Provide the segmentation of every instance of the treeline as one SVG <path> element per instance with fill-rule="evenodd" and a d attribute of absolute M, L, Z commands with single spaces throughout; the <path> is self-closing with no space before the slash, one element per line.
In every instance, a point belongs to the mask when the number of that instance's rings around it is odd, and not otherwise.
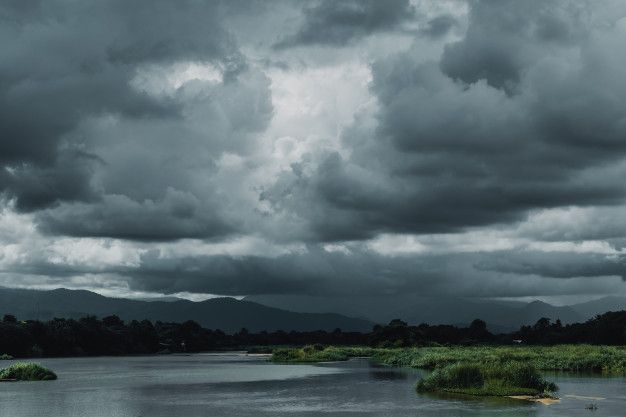
<path fill-rule="evenodd" d="M 608 312 L 598 316 L 583 323 L 577 323 L 564 325 L 558 320 L 552 324 L 548 318 L 539 319 L 533 326 L 522 326 L 520 330 L 513 334 L 515 338 L 529 344 L 537 344 L 548 345 L 570 343 L 584 343 L 608 345 L 626 345 L 626 311 L 620 311 L 618 312 Z"/>
<path fill-rule="evenodd" d="M 562 325 L 559 320 L 552 324 L 549 319 L 541 319 L 532 326 L 523 326 L 519 331 L 509 334 L 494 335 L 488 331 L 484 320 L 474 320 L 468 328 L 462 328 L 450 325 L 426 325 L 411 326 L 397 319 L 384 326 L 376 325 L 370 333 L 344 332 L 338 329 L 332 332 L 321 331 L 309 332 L 283 331 L 251 333 L 244 329 L 231 335 L 219 330 L 204 329 L 196 322 L 173 323 L 151 322 L 147 320 L 125 322 L 115 315 L 100 319 L 90 316 L 79 319 L 56 319 L 44 322 L 32 320 L 22 321 L 11 315 L 5 315 L 0 325 L 0 354 L 6 353 L 16 357 L 44 356 L 45 357 L 144 354 L 245 349 L 258 346 L 262 352 L 264 346 L 298 346 L 315 344 L 348 346 L 365 345 L 376 347 L 403 347 L 439 344 L 469 345 L 484 344 L 547 344 L 580 343 L 626 345 L 626 311 L 606 313 L 584 323 Z"/>
<path fill-rule="evenodd" d="M 376 347 L 404 347 L 426 345 L 433 343 L 459 345 L 492 344 L 504 345 L 510 344 L 545 345 L 580 343 L 610 345 L 626 345 L 626 310 L 617 312 L 608 312 L 582 323 L 563 325 L 559 319 L 553 323 L 547 318 L 541 318 L 533 326 L 523 326 L 516 332 L 496 335 L 488 332 L 486 322 L 477 319 L 473 321 L 468 328 L 461 328 L 450 325 L 438 325 L 430 326 L 424 323 L 417 326 L 410 326 L 399 320 L 394 320 L 386 326 L 375 326 L 369 337 L 369 345 Z"/>
<path fill-rule="evenodd" d="M 337 330 L 333 332 L 318 331 L 314 332 L 263 332 L 252 334 L 245 329 L 233 334 L 227 334 L 220 330 L 203 329 L 196 321 L 187 321 L 183 323 L 166 323 L 134 320 L 126 323 L 116 316 L 110 316 L 99 319 L 94 316 L 88 316 L 77 320 L 57 318 L 44 322 L 33 320 L 20 321 L 12 315 L 5 315 L 0 325 L 0 354 L 7 354 L 17 357 L 89 356 L 191 352 L 243 349 L 254 346 L 299 345 L 311 342 L 338 345 L 355 345 L 367 343 L 367 334 Z"/>

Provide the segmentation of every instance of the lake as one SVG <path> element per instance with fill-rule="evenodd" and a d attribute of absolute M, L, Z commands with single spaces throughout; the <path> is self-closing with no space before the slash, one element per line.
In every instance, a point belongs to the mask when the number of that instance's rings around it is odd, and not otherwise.
<path fill-rule="evenodd" d="M 413 387 L 423 371 L 377 367 L 363 359 L 315 365 L 285 365 L 268 363 L 266 357 L 233 353 L 128 357 L 71 358 L 42 359 L 37 361 L 53 370 L 59 375 L 58 381 L 0 383 L 0 417 L 130 417 L 261 416 L 445 416 L 625 416 L 626 404 L 626 377 L 609 378 L 560 374 L 550 376 L 560 387 L 561 403 L 549 406 L 510 399 L 460 399 L 416 394 Z M 584 408 L 592 401 L 599 407 L 594 412 Z M 605 400 L 592 400 L 575 396 L 601 397 Z M 13 361 L 3 361 L 0 366 L 6 366 Z"/>

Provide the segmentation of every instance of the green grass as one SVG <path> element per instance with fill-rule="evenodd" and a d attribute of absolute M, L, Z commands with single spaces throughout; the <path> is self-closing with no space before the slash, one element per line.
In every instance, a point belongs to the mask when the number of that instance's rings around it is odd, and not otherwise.
<path fill-rule="evenodd" d="M 548 392 L 553 392 L 557 390 L 556 384 L 547 381 L 541 376 L 534 366 L 518 362 L 511 362 L 505 364 L 489 365 L 485 364 L 479 365 L 475 364 L 459 363 L 438 368 L 417 383 L 416 388 L 418 392 L 444 392 L 483 396 L 537 395 Z"/>
<path fill-rule="evenodd" d="M 397 366 L 430 369 L 458 363 L 485 364 L 503 364 L 511 362 L 517 362 L 529 364 L 540 370 L 586 372 L 598 372 L 620 374 L 626 373 L 626 346 L 564 345 L 556 346 L 473 346 L 431 347 L 400 349 L 387 349 L 378 352 L 374 357 L 377 362 L 391 366 Z"/>
<path fill-rule="evenodd" d="M 57 375 L 50 370 L 35 363 L 18 362 L 4 369 L 0 369 L 0 379 L 16 380 L 21 381 L 44 381 L 57 379 Z"/>
<path fill-rule="evenodd" d="M 381 349 L 377 349 L 366 347 L 326 347 L 319 345 L 310 345 L 302 348 L 280 348 L 273 350 L 271 360 L 275 362 L 290 363 L 309 363 L 335 361 L 344 361 L 354 357 L 370 357 L 377 353 Z"/>
<path fill-rule="evenodd" d="M 565 345 L 549 346 L 469 346 L 402 348 L 334 347 L 315 345 L 302 348 L 280 348 L 273 351 L 271 360 L 275 362 L 292 363 L 336 361 L 343 361 L 355 357 L 371 357 L 373 361 L 390 366 L 432 369 L 432 373 L 418 382 L 415 388 L 421 392 L 442 392 L 480 396 L 541 395 L 558 390 L 556 385 L 543 379 L 539 371 L 601 372 L 611 374 L 626 374 L 626 346 Z"/>
<path fill-rule="evenodd" d="M 273 350 L 272 361 L 279 362 L 311 362 L 340 361 L 359 356 L 366 356 L 381 364 L 392 366 L 432 369 L 458 363 L 485 364 L 504 364 L 512 362 L 531 364 L 538 370 L 547 371 L 599 372 L 611 374 L 626 374 L 626 346 L 567 345 L 547 346 L 462 346 L 440 347 L 399 348 L 339 347 L 314 345 L 301 348 L 279 348 Z"/>

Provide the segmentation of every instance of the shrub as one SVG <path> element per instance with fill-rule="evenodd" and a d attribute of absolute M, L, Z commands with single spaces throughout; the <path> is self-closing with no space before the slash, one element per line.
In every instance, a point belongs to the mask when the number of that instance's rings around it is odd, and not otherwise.
<path fill-rule="evenodd" d="M 533 395 L 542 393 L 546 391 L 556 391 L 558 387 L 553 383 L 546 381 L 532 365 L 512 362 L 505 364 L 488 365 L 468 364 L 461 363 L 435 369 L 430 375 L 418 381 L 416 388 L 418 392 L 428 392 L 441 391 L 474 395 L 491 396 L 520 395 Z"/>
<path fill-rule="evenodd" d="M 464 388 L 478 388 L 484 385 L 484 379 L 482 371 L 478 365 L 464 364 L 457 364 L 442 368 L 438 368 L 427 377 L 419 381 L 417 386 L 417 390 L 422 392 L 427 391 L 435 391 L 439 389 Z"/>
<path fill-rule="evenodd" d="M 23 381 L 44 381 L 57 379 L 57 375 L 52 371 L 35 363 L 28 363 L 20 362 L 12 365 L 7 368 L 0 370 L 0 379 L 11 379 Z"/>

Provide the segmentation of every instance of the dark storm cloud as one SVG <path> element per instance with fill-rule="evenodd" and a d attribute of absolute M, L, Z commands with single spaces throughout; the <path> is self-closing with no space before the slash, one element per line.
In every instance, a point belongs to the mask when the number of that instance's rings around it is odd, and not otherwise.
<path fill-rule="evenodd" d="M 219 26 L 217 17 L 210 3 L 181 2 L 175 5 L 169 2 L 127 2 L 112 0 L 89 5 L 63 1 L 34 3 L 28 8 L 11 2 L 2 4 L 2 58 L 0 66 L 0 95 L 3 111 L 0 121 L 3 132 L 0 153 L 3 162 L 24 161 L 44 162 L 54 159 L 61 136 L 75 126 L 82 117 L 103 112 L 119 113 L 133 117 L 173 113 L 166 103 L 161 103 L 129 87 L 129 80 L 134 75 L 135 65 L 147 62 L 161 62 L 184 58 L 202 60 L 223 60 L 236 57 L 236 51 L 225 32 Z"/>
<path fill-rule="evenodd" d="M 453 232 L 469 227 L 522 220 L 531 209 L 578 205 L 607 205 L 623 203 L 626 189 L 623 183 L 626 127 L 623 121 L 626 85 L 620 75 L 626 60 L 615 57 L 614 49 L 624 38 L 624 33 L 614 25 L 594 26 L 582 24 L 581 9 L 570 1 L 542 2 L 533 8 L 516 1 L 473 2 L 467 37 L 446 49 L 441 63 L 421 61 L 418 47 L 373 65 L 372 91 L 378 98 L 377 129 L 367 128 L 367 115 L 360 116 L 342 138 L 350 156 L 325 151 L 309 155 L 282 175 L 273 187 L 267 187 L 262 197 L 274 205 L 277 211 L 296 212 L 308 225 L 313 239 L 336 240 L 369 238 L 380 232 L 415 233 Z M 522 57 L 509 69 L 506 56 L 495 60 L 504 67 L 500 68 L 489 59 L 459 59 L 457 70 L 471 75 L 461 77 L 444 70 L 451 55 L 481 57 L 481 53 L 490 54 L 492 43 L 512 57 Z"/>
<path fill-rule="evenodd" d="M 55 210 L 49 210 L 38 215 L 37 220 L 43 233 L 55 235 L 59 234 L 77 237 L 107 237 L 114 236 L 121 239 L 152 241 L 176 240 L 182 237 L 191 238 L 200 238 L 227 234 L 234 230 L 211 211 L 207 212 L 204 203 L 192 194 L 168 188 L 162 199 L 137 201 L 122 195 L 113 195 L 103 196 L 97 204 L 77 203 L 63 206 Z"/>
<path fill-rule="evenodd" d="M 415 12 L 408 0 L 390 0 L 386 1 L 368 0 L 322 0 L 311 6 L 305 6 L 303 10 L 304 18 L 302 26 L 297 33 L 284 39 L 276 44 L 277 49 L 305 45 L 319 45 L 338 46 L 345 45 L 352 41 L 381 31 L 393 29 L 405 21 L 413 17 Z"/>
<path fill-rule="evenodd" d="M 88 180 L 92 172 L 91 168 L 95 158 L 90 155 L 74 152 L 63 151 L 58 153 L 56 160 L 50 165 L 45 164 L 41 165 L 30 162 L 15 166 L 8 170 L 0 170 L 0 186 L 4 188 L 6 194 L 16 199 L 15 209 L 22 211 L 32 211 L 44 208 L 52 204 L 62 201 L 83 201 L 98 200 L 98 195 L 90 186 Z"/>
<path fill-rule="evenodd" d="M 443 36 L 449 33 L 454 27 L 458 26 L 458 22 L 454 17 L 450 15 L 444 14 L 429 20 L 421 30 L 420 28 L 420 33 L 429 37 L 434 38 L 438 38 Z"/>
<path fill-rule="evenodd" d="M 127 2 L 112 0 L 88 4 L 63 1 L 29 2 L 3 2 L 0 6 L 2 44 L 0 55 L 0 128 L 3 133 L 0 142 L 0 163 L 10 167 L 30 164 L 36 168 L 53 169 L 63 150 L 59 148 L 64 138 L 83 118 L 104 113 L 112 113 L 130 117 L 176 117 L 176 106 L 147 96 L 128 85 L 138 64 L 169 61 L 177 59 L 216 60 L 231 63 L 238 55 L 227 35 L 221 28 L 210 2 L 204 5 L 192 2 Z M 15 178 L 13 184 L 23 181 Z"/>
<path fill-rule="evenodd" d="M 92 279 L 128 283 L 130 290 L 230 294 L 404 294 L 506 297 L 558 294 L 607 293 L 625 278 L 624 256 L 613 248 L 625 247 L 623 220 L 626 194 L 626 84 L 624 80 L 626 32 L 623 14 L 605 12 L 598 1 L 471 0 L 468 21 L 452 6 L 407 1 L 317 1 L 306 5 L 282 1 L 104 1 L 89 3 L 59 0 L 32 2 L 10 0 L 0 3 L 0 239 L 0 272 L 58 283 Z M 348 79 L 354 69 L 362 86 L 369 76 L 362 66 L 371 62 L 370 100 L 363 90 L 353 94 L 331 84 Z M 416 250 L 390 247 L 383 233 L 413 236 Z M 612 239 L 585 247 L 572 241 Z M 466 240 L 475 233 L 479 241 L 470 253 Z M 322 45 L 323 49 L 288 49 Z"/>
<path fill-rule="evenodd" d="M 136 266 L 94 266 L 85 264 L 69 265 L 34 259 L 15 268 L 9 272 L 52 277 L 57 282 L 63 278 L 94 274 L 121 277 L 133 290 L 171 294 L 179 292 L 209 293 L 226 295 L 259 294 L 300 294 L 326 296 L 355 296 L 416 294 L 422 296 L 517 297 L 553 294 L 582 294 L 601 293 L 609 288 L 616 288 L 615 276 L 624 276 L 624 258 L 590 253 L 553 252 L 549 254 L 537 251 L 496 251 L 485 253 L 423 253 L 387 256 L 362 247 L 354 246 L 347 251 L 327 251 L 316 245 L 309 245 L 306 250 L 287 253 L 274 257 L 247 255 L 240 256 L 220 255 L 168 256 L 157 250 L 146 251 Z"/>
<path fill-rule="evenodd" d="M 574 45 L 586 36 L 586 4 L 582 2 L 563 0 L 548 2 L 539 0 L 517 1 L 482 0 L 471 2 L 470 24 L 463 40 L 447 46 L 441 61 L 442 70 L 449 76 L 471 83 L 484 79 L 489 85 L 509 91 L 515 90 L 524 70 L 529 63 L 550 55 L 553 48 Z"/>
<path fill-rule="evenodd" d="M 42 231 L 80 236 L 112 236 L 135 239 L 169 239 L 220 235 L 231 229 L 204 198 L 196 195 L 201 186 L 191 190 L 182 170 L 195 162 L 210 170 L 222 153 L 242 146 L 246 132 L 263 130 L 272 111 L 267 92 L 267 82 L 262 77 L 244 74 L 248 68 L 232 37 L 223 27 L 220 15 L 223 8 L 219 1 L 146 1 L 130 2 L 112 0 L 86 4 L 61 0 L 41 2 L 3 2 L 0 6 L 0 131 L 0 194 L 20 211 L 36 211 Z M 181 91 L 176 95 L 154 95 L 132 84 L 139 73 L 178 62 L 210 63 L 222 73 L 223 85 L 217 87 L 196 82 L 193 91 Z M 193 111 L 190 107 L 203 110 L 206 123 L 212 125 L 213 137 L 189 132 L 185 125 Z M 173 138 L 190 154 L 188 160 L 169 167 L 176 152 L 171 150 Z M 115 125 L 93 131 L 98 120 L 108 116 L 117 121 L 116 125 L 139 125 L 122 132 Z M 135 156 L 133 171 L 116 175 L 114 170 L 125 168 L 119 162 Z M 147 163 L 160 164 L 162 179 Z M 119 145 L 122 133 L 127 145 Z M 169 154 L 168 164 L 162 165 Z"/>
<path fill-rule="evenodd" d="M 347 251 L 327 251 L 317 246 L 309 245 L 306 251 L 289 253 L 273 258 L 253 256 L 204 256 L 173 258 L 163 257 L 154 252 L 142 256 L 140 264 L 136 269 L 119 272 L 131 277 L 130 285 L 137 289 L 169 293 L 184 291 L 226 294 L 291 294 L 342 295 L 408 294 L 487 297 L 510 297 L 565 293 L 595 293 L 608 282 L 616 283 L 606 277 L 620 277 L 623 281 L 626 271 L 626 261 L 623 255 L 610 255 L 598 253 L 577 253 L 564 251 L 502 250 L 487 252 L 447 253 L 418 253 L 390 256 L 381 254 L 361 246 L 353 246 Z"/>
<path fill-rule="evenodd" d="M 478 269 L 507 273 L 529 275 L 537 275 L 552 278 L 599 277 L 618 276 L 626 281 L 626 257 L 622 254 L 580 253 L 572 252 L 561 252 L 520 251 L 516 252 L 504 252 L 490 258 L 485 259 L 477 263 Z"/>
<path fill-rule="evenodd" d="M 129 285 L 135 290 L 173 293 L 185 291 L 236 295 L 245 294 L 302 294 L 328 296 L 337 295 L 416 294 L 427 296 L 515 297 L 565 293 L 594 293 L 608 282 L 606 277 L 617 276 L 624 278 L 626 267 L 625 258 L 590 253 L 552 252 L 554 253 L 499 251 L 479 253 L 415 254 L 396 256 L 387 256 L 362 248 L 353 248 L 348 252 L 328 252 L 318 247 L 309 246 L 306 252 L 294 252 L 273 258 L 254 256 L 201 256 L 174 258 L 161 257 L 155 252 L 142 256 L 139 268 L 118 272 L 130 277 Z"/>

